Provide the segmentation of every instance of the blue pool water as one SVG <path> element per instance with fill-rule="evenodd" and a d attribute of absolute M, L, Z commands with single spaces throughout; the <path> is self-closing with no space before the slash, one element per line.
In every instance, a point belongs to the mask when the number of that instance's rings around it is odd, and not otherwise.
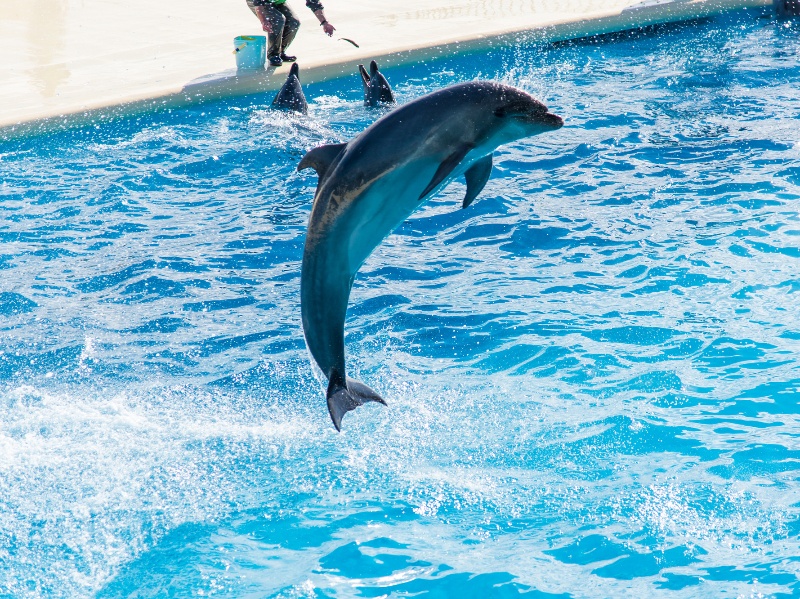
<path fill-rule="evenodd" d="M 798 25 L 749 12 L 645 32 L 546 47 L 529 44 L 384 71 L 402 103 L 450 83 L 484 77 L 514 84 L 536 94 L 567 121 L 564 129 L 501 148 L 484 194 L 467 211 L 459 208 L 464 185 L 453 184 L 390 236 L 361 269 L 352 294 L 346 336 L 350 373 L 382 393 L 390 407 L 369 405 L 346 416 L 343 434 L 334 432 L 302 338 L 298 270 L 316 175 L 294 169 L 308 147 L 353 138 L 381 113 L 363 109 L 357 75 L 306 88 L 311 114 L 301 119 L 269 111 L 269 94 L 0 145 L 0 597 L 220 597 L 234 598 L 453 597 L 800 597 L 800 42 Z"/>

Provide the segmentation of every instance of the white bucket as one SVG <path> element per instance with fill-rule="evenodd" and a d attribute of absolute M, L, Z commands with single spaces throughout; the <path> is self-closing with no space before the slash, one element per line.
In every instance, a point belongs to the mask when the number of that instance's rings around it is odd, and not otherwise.
<path fill-rule="evenodd" d="M 234 52 L 238 69 L 258 69 L 264 67 L 266 56 L 266 36 L 239 36 L 234 39 Z"/>

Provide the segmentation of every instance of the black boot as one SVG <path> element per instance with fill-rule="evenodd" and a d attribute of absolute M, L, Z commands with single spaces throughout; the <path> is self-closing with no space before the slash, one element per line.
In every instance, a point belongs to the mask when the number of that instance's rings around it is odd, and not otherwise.
<path fill-rule="evenodd" d="M 280 57 L 283 62 L 291 62 L 289 63 L 295 62 L 297 57 L 295 56 L 291 56 L 284 53 L 281 53 Z"/>
<path fill-rule="evenodd" d="M 283 63 L 283 61 L 281 57 L 277 55 L 274 55 L 269 57 L 268 61 L 270 65 L 276 67 L 280 67 Z"/>

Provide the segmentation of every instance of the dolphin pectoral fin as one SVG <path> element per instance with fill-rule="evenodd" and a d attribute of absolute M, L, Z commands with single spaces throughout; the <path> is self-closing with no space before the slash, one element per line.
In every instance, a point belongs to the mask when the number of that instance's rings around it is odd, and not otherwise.
<path fill-rule="evenodd" d="M 458 165 L 472 148 L 471 144 L 464 144 L 460 146 L 442 162 L 428 185 L 419 197 L 420 201 L 441 183 Z"/>
<path fill-rule="evenodd" d="M 336 430 L 340 432 L 342 418 L 347 412 L 353 410 L 366 402 L 373 401 L 386 405 L 385 401 L 373 390 L 364 384 L 353 379 L 348 378 L 343 386 L 341 377 L 332 376 L 327 391 L 327 402 L 330 415 Z"/>
<path fill-rule="evenodd" d="M 465 176 L 467 188 L 465 196 L 462 203 L 462 208 L 467 208 L 474 200 L 484 188 L 490 177 L 492 166 L 492 155 L 490 154 L 475 162 L 465 173 Z"/>
<path fill-rule="evenodd" d="M 298 165 L 297 170 L 300 171 L 309 168 L 313 168 L 317 173 L 321 181 L 331 164 L 347 145 L 347 143 L 333 144 L 320 146 L 312 149 L 303 157 Z"/>

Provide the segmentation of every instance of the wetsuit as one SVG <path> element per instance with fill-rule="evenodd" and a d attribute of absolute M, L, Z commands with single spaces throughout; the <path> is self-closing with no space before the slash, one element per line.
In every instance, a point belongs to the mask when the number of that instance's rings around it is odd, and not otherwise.
<path fill-rule="evenodd" d="M 255 7 L 261 7 L 274 32 L 268 35 L 269 41 L 267 51 L 268 57 L 280 57 L 292 42 L 300 26 L 300 22 L 288 6 L 285 0 L 247 0 L 248 7 L 258 16 Z M 323 5 L 317 0 L 306 0 L 306 4 L 311 11 L 323 10 Z"/>

